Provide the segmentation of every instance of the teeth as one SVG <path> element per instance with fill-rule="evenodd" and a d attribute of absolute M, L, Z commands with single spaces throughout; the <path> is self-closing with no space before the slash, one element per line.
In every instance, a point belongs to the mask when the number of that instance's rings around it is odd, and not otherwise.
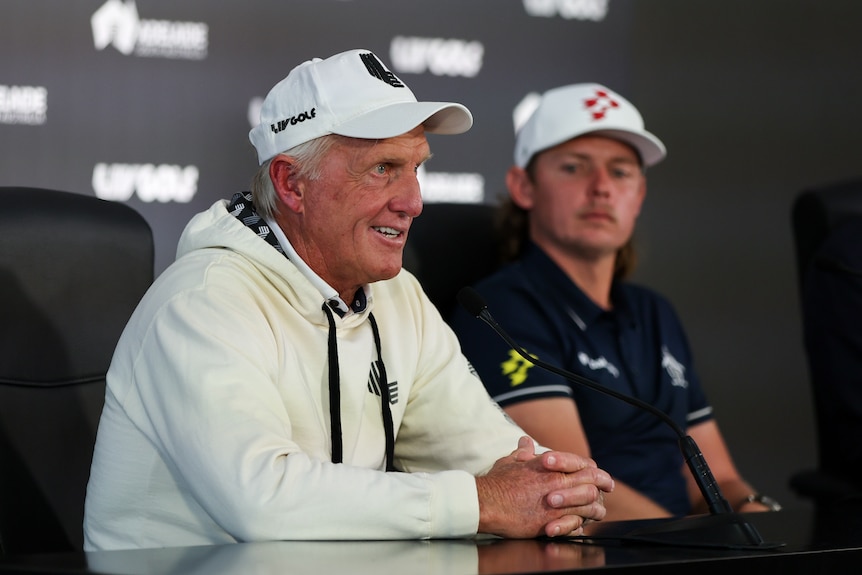
<path fill-rule="evenodd" d="M 397 230 L 392 228 L 386 227 L 375 227 L 374 229 L 379 232 L 387 236 L 395 237 L 401 233 Z"/>

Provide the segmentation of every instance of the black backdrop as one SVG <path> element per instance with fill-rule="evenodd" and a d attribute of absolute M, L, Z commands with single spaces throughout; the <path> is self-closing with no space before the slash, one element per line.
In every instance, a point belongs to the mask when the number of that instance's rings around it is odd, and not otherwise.
<path fill-rule="evenodd" d="M 862 85 L 862 4 L 851 0 L 461 0 L 249 0 L 229 3 L 200 0 L 0 0 L 0 184 L 58 188 L 127 202 L 147 217 L 157 236 L 157 273 L 170 263 L 182 226 L 196 211 L 247 186 L 257 162 L 247 136 L 256 102 L 299 61 L 363 47 L 376 52 L 422 99 L 462 101 L 474 112 L 475 127 L 463 136 L 429 138 L 435 155 L 422 178 L 428 202 L 455 190 L 471 201 L 494 202 L 503 189 L 503 174 L 512 159 L 512 112 L 528 93 L 578 81 L 597 81 L 618 90 L 640 107 L 648 127 L 668 145 L 668 159 L 650 172 L 648 198 L 636 236 L 642 257 L 637 279 L 669 295 L 687 324 L 700 371 L 739 467 L 756 486 L 792 505 L 801 505 L 786 487 L 789 475 L 816 462 L 811 403 L 803 354 L 789 217 L 792 200 L 801 189 L 861 175 Z"/>

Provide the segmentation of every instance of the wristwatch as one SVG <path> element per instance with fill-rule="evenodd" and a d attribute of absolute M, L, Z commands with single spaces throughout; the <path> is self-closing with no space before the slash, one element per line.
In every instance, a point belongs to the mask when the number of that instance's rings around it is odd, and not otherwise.
<path fill-rule="evenodd" d="M 756 502 L 769 508 L 770 511 L 779 511 L 783 508 L 776 500 L 768 496 L 758 493 L 751 493 L 740 504 L 740 506 L 752 502 Z"/>

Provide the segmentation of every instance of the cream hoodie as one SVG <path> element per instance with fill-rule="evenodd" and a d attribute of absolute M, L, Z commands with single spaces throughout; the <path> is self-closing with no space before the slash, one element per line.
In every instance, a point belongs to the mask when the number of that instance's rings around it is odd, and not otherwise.
<path fill-rule="evenodd" d="M 180 239 L 177 261 L 156 280 L 137 308 L 120 339 L 107 378 L 106 400 L 99 427 L 85 508 L 85 546 L 86 550 L 180 546 L 263 540 L 404 539 L 467 537 L 476 534 L 479 514 L 474 475 L 487 471 L 497 459 L 513 452 L 522 433 L 492 401 L 462 354 L 457 340 L 409 271 L 370 286 L 367 310 L 340 318 L 336 314 L 344 464 L 331 464 L 327 351 L 328 321 L 322 309 L 323 297 L 291 262 L 226 211 L 223 200 L 192 219 Z M 372 310 L 379 326 L 382 354 L 394 400 L 391 407 L 396 436 L 394 465 L 403 472 L 384 472 L 384 434 L 379 397 L 370 386 L 371 364 L 378 359 L 367 314 Z"/>

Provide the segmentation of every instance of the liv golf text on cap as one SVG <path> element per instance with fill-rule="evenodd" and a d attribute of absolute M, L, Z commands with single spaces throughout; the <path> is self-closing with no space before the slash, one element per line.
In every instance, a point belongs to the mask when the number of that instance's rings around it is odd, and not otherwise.
<path fill-rule="evenodd" d="M 517 134 L 514 158 L 516 166 L 524 168 L 535 154 L 579 136 L 588 134 L 603 135 L 626 142 L 638 151 L 644 166 L 651 166 L 662 160 L 666 154 L 665 146 L 657 137 L 645 130 L 642 117 L 636 108 L 626 99 L 601 84 L 585 83 L 560 87 L 549 90 L 542 95 L 537 107 Z"/>
<path fill-rule="evenodd" d="M 445 102 L 418 102 L 410 89 L 369 50 L 350 50 L 325 59 L 314 58 L 295 67 L 288 76 L 272 88 L 261 107 L 260 123 L 249 132 L 249 139 L 257 151 L 260 164 L 290 148 L 328 134 L 336 134 L 355 138 L 376 139 L 394 137 L 408 132 L 421 124 L 428 133 L 457 134 L 467 131 L 472 125 L 472 114 L 461 104 Z"/>

